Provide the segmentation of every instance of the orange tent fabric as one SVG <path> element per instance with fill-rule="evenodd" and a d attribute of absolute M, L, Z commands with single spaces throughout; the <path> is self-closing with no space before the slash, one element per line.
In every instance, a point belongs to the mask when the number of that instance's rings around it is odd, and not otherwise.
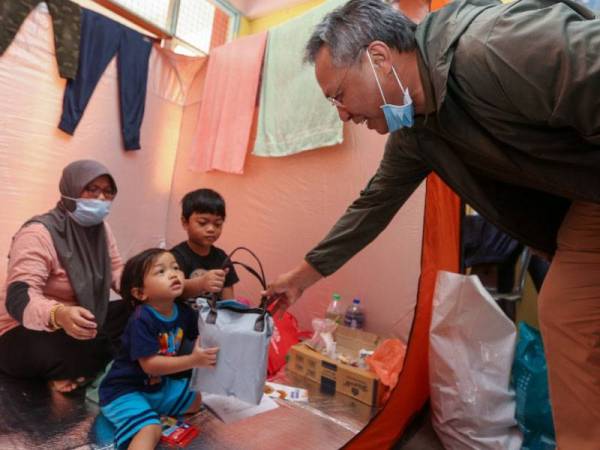
<path fill-rule="evenodd" d="M 400 374 L 397 384 L 384 408 L 372 419 L 370 423 L 345 446 L 346 449 L 379 449 L 390 448 L 401 437 L 413 416 L 422 409 L 429 397 L 428 353 L 429 347 L 429 331 L 432 314 L 432 304 L 436 275 L 439 270 L 458 271 L 460 258 L 460 199 L 434 174 L 427 178 L 421 270 L 417 302 L 403 370 Z"/>

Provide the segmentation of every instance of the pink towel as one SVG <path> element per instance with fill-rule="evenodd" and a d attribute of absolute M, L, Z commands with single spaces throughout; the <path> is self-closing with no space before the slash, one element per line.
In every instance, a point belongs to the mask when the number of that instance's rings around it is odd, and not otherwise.
<path fill-rule="evenodd" d="M 207 72 L 198 124 L 193 143 L 190 168 L 197 171 L 219 170 L 239 174 L 243 173 L 243 168 L 251 134 L 267 34 L 266 32 L 238 39 L 230 43 L 212 50 L 209 56 Z"/>

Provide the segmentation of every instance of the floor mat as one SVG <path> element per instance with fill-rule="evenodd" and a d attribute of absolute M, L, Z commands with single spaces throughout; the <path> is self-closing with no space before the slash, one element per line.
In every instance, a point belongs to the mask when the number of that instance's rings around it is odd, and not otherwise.
<path fill-rule="evenodd" d="M 308 389 L 310 399 L 309 403 L 296 403 L 278 400 L 280 408 L 230 424 L 224 424 L 206 409 L 186 420 L 200 429 L 200 435 L 186 448 L 191 449 L 249 450 L 290 449 L 338 449 L 363 428 L 377 410 L 343 395 L 332 396 L 320 393 L 318 384 L 309 381 L 289 373 L 276 381 Z M 65 395 L 50 390 L 45 383 L 25 380 L 17 380 L 0 376 L 0 449 L 29 450 L 33 448 L 44 450 L 75 449 L 112 449 L 110 428 L 99 413 L 98 405 L 86 399 L 84 388 Z"/>

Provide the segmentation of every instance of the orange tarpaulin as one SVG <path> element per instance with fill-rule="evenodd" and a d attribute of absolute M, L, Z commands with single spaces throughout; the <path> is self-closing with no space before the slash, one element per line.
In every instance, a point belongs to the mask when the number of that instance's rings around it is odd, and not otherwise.
<path fill-rule="evenodd" d="M 437 271 L 442 270 L 457 272 L 459 268 L 460 199 L 435 174 L 428 177 L 427 183 L 422 252 L 421 272 L 416 309 L 403 370 L 400 374 L 397 384 L 384 408 L 371 420 L 367 427 L 346 445 L 347 449 L 378 449 L 390 448 L 402 435 L 413 416 L 422 409 L 429 397 L 428 353 L 429 347 L 429 330 L 432 313 L 433 294 Z"/>
<path fill-rule="evenodd" d="M 427 178 L 427 183 L 420 280 L 414 319 L 407 346 L 407 351 L 403 370 L 400 374 L 397 384 L 385 406 L 362 431 L 344 447 L 348 449 L 378 449 L 389 448 L 400 439 L 410 421 L 425 405 L 429 397 L 429 331 L 432 314 L 433 294 L 437 272 L 443 270 L 458 272 L 460 263 L 460 198 L 433 173 Z M 414 10 L 416 15 L 420 10 L 419 5 L 426 3 L 420 0 L 413 0 L 404 5 L 402 1 L 396 2 L 398 7 L 409 15 Z M 438 9 L 446 4 L 447 0 L 433 0 L 429 3 L 431 11 Z M 410 17 L 418 21 L 420 17 Z"/>

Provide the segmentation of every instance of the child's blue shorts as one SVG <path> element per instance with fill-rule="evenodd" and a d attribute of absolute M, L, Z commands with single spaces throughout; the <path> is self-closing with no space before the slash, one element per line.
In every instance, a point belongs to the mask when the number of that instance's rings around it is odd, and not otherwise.
<path fill-rule="evenodd" d="M 151 393 L 139 392 L 132 392 L 121 396 L 101 408 L 102 413 L 115 427 L 115 442 L 117 448 L 121 448 L 134 437 L 136 433 L 146 426 L 154 424 L 161 425 L 160 416 L 177 416 L 186 412 L 195 400 L 197 394 L 189 389 L 189 379 L 174 379 L 170 377 L 163 377 L 162 381 L 163 385 L 160 390 Z"/>

